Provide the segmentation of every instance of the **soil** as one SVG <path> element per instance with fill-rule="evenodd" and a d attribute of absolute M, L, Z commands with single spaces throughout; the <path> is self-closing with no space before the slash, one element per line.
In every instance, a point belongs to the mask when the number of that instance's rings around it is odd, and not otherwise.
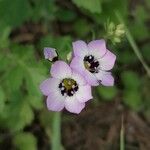
<path fill-rule="evenodd" d="M 125 149 L 128 150 L 150 150 L 150 141 L 149 143 L 150 135 L 150 127 L 146 121 L 138 114 L 132 111 L 125 108 L 118 102 L 114 101 L 115 102 L 104 103 L 96 107 L 95 106 L 93 107 L 87 106 L 87 109 L 82 112 L 79 116 L 70 116 L 70 119 L 67 121 L 65 120 L 62 125 L 62 142 L 66 150 L 119 150 L 120 140 L 120 135 L 121 125 L 123 124 L 125 134 Z M 123 123 L 122 122 L 123 119 Z"/>

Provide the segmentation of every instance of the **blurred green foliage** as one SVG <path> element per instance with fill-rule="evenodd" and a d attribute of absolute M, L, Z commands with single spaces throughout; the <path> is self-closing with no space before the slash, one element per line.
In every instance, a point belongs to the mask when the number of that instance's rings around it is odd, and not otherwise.
<path fill-rule="evenodd" d="M 150 50 L 149 52 L 150 44 L 150 34 L 149 23 L 150 19 L 147 7 L 150 9 L 150 5 L 149 0 L 144 0 L 146 6 L 138 3 L 134 7 L 130 1 L 114 0 L 74 0 L 70 1 L 62 0 L 0 0 L 0 83 L 0 132 L 5 130 L 4 134 L 0 134 L 0 145 L 2 145 L 5 138 L 5 132 L 13 139 L 12 143 L 15 148 L 22 150 L 32 150 L 37 149 L 37 137 L 31 132 L 27 128 L 32 126 L 33 122 L 38 121 L 43 127 L 50 140 L 57 129 L 52 127 L 52 120 L 54 116 L 52 112 L 48 112 L 44 103 L 43 97 L 39 89 L 40 82 L 49 76 L 49 72 L 50 64 L 44 60 L 43 53 L 43 47 L 56 47 L 61 58 L 65 61 L 67 55 L 72 49 L 71 42 L 77 39 L 82 39 L 89 42 L 93 38 L 106 38 L 110 31 L 105 26 L 109 19 L 113 24 L 114 27 L 120 24 L 117 19 L 114 12 L 117 10 L 122 16 L 126 24 L 137 43 L 139 44 L 141 52 L 147 62 L 149 62 Z M 100 101 L 111 101 L 118 98 L 126 106 L 136 111 L 142 111 L 147 117 L 150 112 L 149 97 L 149 81 L 138 59 L 127 42 L 126 38 L 120 39 L 120 43 L 115 45 L 113 44 L 114 34 L 111 34 L 111 37 L 107 38 L 108 47 L 117 55 L 117 61 L 113 72 L 115 79 L 115 87 L 100 87 L 95 89 L 100 97 L 96 98 Z"/>

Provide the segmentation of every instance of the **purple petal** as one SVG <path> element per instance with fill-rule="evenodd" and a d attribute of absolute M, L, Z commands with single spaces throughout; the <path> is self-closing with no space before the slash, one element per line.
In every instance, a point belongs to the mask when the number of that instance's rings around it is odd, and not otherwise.
<path fill-rule="evenodd" d="M 107 70 L 105 71 L 112 69 L 114 65 L 116 58 L 116 57 L 113 53 L 108 50 L 107 51 L 107 52 L 104 56 L 103 58 L 99 59 L 101 69 L 103 70 Z"/>
<path fill-rule="evenodd" d="M 45 59 L 47 59 L 51 61 L 53 60 L 53 58 L 57 57 L 57 54 L 55 49 L 54 48 L 50 48 L 46 47 L 45 49 L 44 47 L 44 53 Z"/>
<path fill-rule="evenodd" d="M 78 101 L 82 103 L 87 101 L 93 98 L 91 91 L 91 86 L 87 85 L 83 86 L 81 86 L 80 85 L 79 90 L 76 94 L 76 98 L 78 99 Z"/>
<path fill-rule="evenodd" d="M 113 86 L 114 84 L 114 79 L 110 72 L 101 71 L 97 74 L 95 74 L 98 80 L 100 80 L 102 85 L 107 86 Z"/>
<path fill-rule="evenodd" d="M 94 76 L 95 75 L 86 70 L 84 73 L 84 77 L 89 85 L 94 86 L 100 85 L 99 84 L 97 78 Z"/>
<path fill-rule="evenodd" d="M 51 70 L 52 71 L 50 71 L 52 76 L 56 78 L 57 78 L 61 79 L 66 77 L 70 77 L 72 73 L 71 69 L 68 64 L 62 61 L 57 61 L 52 65 Z"/>
<path fill-rule="evenodd" d="M 85 85 L 87 83 L 83 76 L 82 76 L 78 73 L 74 71 L 72 73 L 72 79 L 74 79 L 77 83 L 77 84 L 81 85 Z"/>
<path fill-rule="evenodd" d="M 78 57 L 84 58 L 84 56 L 88 54 L 88 50 L 87 45 L 84 41 L 78 40 L 80 41 L 73 42 L 73 47 L 74 55 Z"/>
<path fill-rule="evenodd" d="M 81 103 L 77 100 L 76 99 L 75 97 L 67 97 L 65 101 L 65 107 L 69 112 L 79 114 L 85 106 L 85 103 Z"/>
<path fill-rule="evenodd" d="M 106 49 L 106 45 L 105 40 L 101 39 L 103 40 L 96 40 L 92 41 L 88 44 L 89 52 L 90 54 L 95 56 L 96 58 L 100 58 L 104 56 L 107 50 Z"/>
<path fill-rule="evenodd" d="M 54 78 L 51 78 L 47 79 L 41 83 L 40 88 L 40 89 L 44 95 L 48 96 L 50 93 L 51 92 L 55 92 L 53 91 L 57 90 L 57 88 L 60 82 L 60 80 Z"/>
<path fill-rule="evenodd" d="M 47 104 L 48 109 L 52 111 L 60 111 L 64 108 L 65 104 L 65 98 L 58 92 L 54 92 L 50 93 L 50 95 L 48 97 L 46 102 Z"/>
<path fill-rule="evenodd" d="M 71 62 L 70 67 L 77 72 L 81 74 L 83 74 L 83 73 L 85 69 L 83 62 L 83 59 L 79 57 L 74 57 Z"/>

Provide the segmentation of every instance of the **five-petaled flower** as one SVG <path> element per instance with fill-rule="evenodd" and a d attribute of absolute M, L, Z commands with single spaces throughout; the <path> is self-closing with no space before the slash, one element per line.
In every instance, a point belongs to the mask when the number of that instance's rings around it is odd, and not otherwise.
<path fill-rule="evenodd" d="M 61 111 L 64 107 L 70 112 L 79 114 L 81 111 L 85 106 L 85 102 L 91 99 L 92 99 L 91 88 L 91 86 L 89 86 L 84 78 L 79 74 L 71 69 L 69 65 L 62 61 L 56 61 L 52 66 L 50 71 L 52 76 L 52 78 L 48 78 L 47 80 L 43 81 L 40 87 L 41 90 L 44 95 L 48 96 L 46 101 L 48 109 L 54 111 Z"/>
<path fill-rule="evenodd" d="M 74 58 L 73 58 L 70 66 L 76 71 L 81 74 L 85 78 L 89 85 L 96 86 L 100 84 L 107 86 L 113 86 L 114 82 L 114 79 L 110 72 L 107 72 L 113 68 L 116 58 L 116 56 L 108 50 L 107 51 L 105 40 L 101 39 L 103 40 L 94 40 L 87 44 L 83 41 L 79 40 L 80 41 L 73 42 L 73 44 Z"/>

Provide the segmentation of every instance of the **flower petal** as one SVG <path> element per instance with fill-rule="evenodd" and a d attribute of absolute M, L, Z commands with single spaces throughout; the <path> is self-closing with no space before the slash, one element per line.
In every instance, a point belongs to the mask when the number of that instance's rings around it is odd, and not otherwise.
<path fill-rule="evenodd" d="M 107 51 L 107 52 L 104 56 L 103 58 L 99 59 L 101 69 L 103 70 L 107 70 L 105 71 L 112 69 L 114 65 L 116 58 L 116 57 L 113 53 L 108 50 Z"/>
<path fill-rule="evenodd" d="M 89 85 L 94 86 L 95 86 L 99 85 L 98 81 L 96 77 L 97 76 L 93 76 L 95 75 L 90 72 L 86 70 L 85 72 L 84 70 L 84 77 Z"/>
<path fill-rule="evenodd" d="M 85 69 L 83 62 L 83 59 L 79 57 L 74 57 L 71 62 L 70 67 L 74 69 L 72 70 L 74 70 L 79 73 L 82 74 L 83 74 L 83 73 Z"/>
<path fill-rule="evenodd" d="M 105 86 L 113 86 L 114 84 L 114 79 L 110 72 L 102 71 L 98 72 L 100 73 L 95 74 L 95 75 L 100 82 L 101 80 L 101 84 Z"/>
<path fill-rule="evenodd" d="M 87 45 L 84 41 L 79 40 L 75 42 L 73 42 L 73 47 L 74 55 L 79 57 L 84 58 L 84 56 L 88 54 L 88 50 Z"/>
<path fill-rule="evenodd" d="M 81 86 L 79 87 L 79 91 L 77 91 L 76 96 L 76 97 L 78 100 L 78 101 L 82 103 L 87 101 L 93 98 L 91 91 L 91 86 L 87 85 L 83 86 Z"/>
<path fill-rule="evenodd" d="M 70 77 L 72 72 L 71 69 L 68 64 L 63 61 L 57 61 L 52 65 L 51 70 L 52 71 L 50 71 L 52 76 L 56 78 L 62 79 L 62 78 L 66 77 Z"/>
<path fill-rule="evenodd" d="M 77 83 L 77 84 L 81 85 L 85 85 L 87 83 L 83 76 L 82 76 L 78 73 L 75 71 L 73 71 L 72 74 L 72 79 L 74 79 Z"/>
<path fill-rule="evenodd" d="M 53 60 L 53 58 L 57 57 L 57 54 L 55 49 L 53 48 L 45 47 L 44 49 L 44 53 L 45 59 L 47 59 L 51 61 Z"/>
<path fill-rule="evenodd" d="M 55 78 L 51 78 L 47 79 L 40 84 L 40 89 L 44 95 L 48 96 L 50 93 L 51 92 L 55 92 L 56 91 L 58 86 L 60 82 L 60 80 Z"/>
<path fill-rule="evenodd" d="M 47 104 L 48 109 L 52 111 L 60 111 L 64 108 L 65 104 L 65 97 L 62 96 L 60 92 L 59 94 L 59 91 L 55 92 L 50 93 L 48 97 L 46 102 Z"/>
<path fill-rule="evenodd" d="M 104 56 L 106 52 L 107 51 L 106 46 L 105 40 L 101 39 L 103 40 L 97 40 L 91 41 L 88 45 L 89 52 L 90 54 L 95 56 L 96 58 L 100 58 Z"/>
<path fill-rule="evenodd" d="M 112 75 L 110 74 L 108 74 L 104 76 L 102 80 L 101 84 L 105 86 L 113 86 L 114 84 L 114 79 Z"/>
<path fill-rule="evenodd" d="M 85 103 L 81 103 L 77 100 L 76 100 L 75 96 L 71 97 L 67 97 L 65 101 L 65 107 L 69 112 L 79 114 L 85 106 Z"/>

